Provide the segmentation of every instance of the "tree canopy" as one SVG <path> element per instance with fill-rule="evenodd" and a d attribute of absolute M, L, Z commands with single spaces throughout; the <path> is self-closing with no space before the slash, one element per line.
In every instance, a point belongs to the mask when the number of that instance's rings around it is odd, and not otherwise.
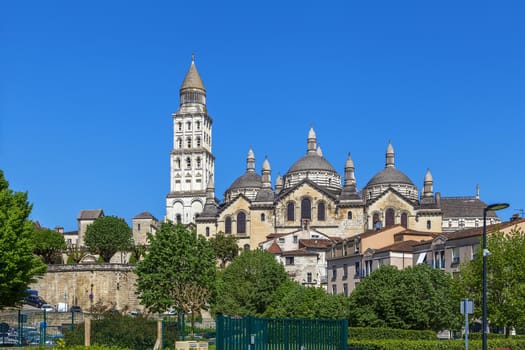
<path fill-rule="evenodd" d="M 350 310 L 349 323 L 353 326 L 364 326 L 422 330 L 429 329 L 437 331 L 445 329 L 453 329 L 460 326 L 461 320 L 458 310 L 459 302 L 451 276 L 443 271 L 422 264 L 400 270 L 393 266 L 383 266 L 361 281 L 350 296 Z"/>
<path fill-rule="evenodd" d="M 28 220 L 32 207 L 27 200 L 27 193 L 10 191 L 8 182 L 4 177 L 4 173 L 0 169 L 0 309 L 9 306 L 15 306 L 22 301 L 29 284 L 34 281 L 35 276 L 43 275 L 46 270 L 46 265 L 37 257 L 33 255 L 34 244 L 33 241 L 33 223 Z"/>
<path fill-rule="evenodd" d="M 86 233 L 84 238 L 84 242 L 91 252 L 100 255 L 104 262 L 109 262 L 111 258 L 116 252 L 129 250 L 132 245 L 132 233 L 130 228 L 124 219 L 113 216 L 103 216 L 98 218 L 91 224 L 87 228 Z"/>
<path fill-rule="evenodd" d="M 149 234 L 149 241 L 150 245 L 143 260 L 139 261 L 136 270 L 138 276 L 137 291 L 143 305 L 153 312 L 163 312 L 169 309 L 195 314 L 209 300 L 215 283 L 216 269 L 216 262 L 214 253 L 209 243 L 203 236 L 197 235 L 195 231 L 186 229 L 183 225 L 174 225 L 170 222 L 163 223 L 155 235 Z"/>
<path fill-rule="evenodd" d="M 239 252 L 239 248 L 237 242 L 238 238 L 232 235 L 226 235 L 221 232 L 214 237 L 209 240 L 211 245 L 214 250 L 216 258 L 220 260 L 220 267 L 223 268 L 226 266 L 227 262 L 231 262 L 234 258 L 238 256 Z"/>
<path fill-rule="evenodd" d="M 258 316 L 262 315 L 273 300 L 273 295 L 282 283 L 288 279 L 283 265 L 278 262 L 272 254 L 265 251 L 259 250 L 251 251 L 245 250 L 226 267 L 218 283 L 218 288 L 216 298 L 214 302 L 214 311 L 229 315 L 250 316 Z"/>
<path fill-rule="evenodd" d="M 308 318 L 339 319 L 348 318 L 349 304 L 349 298 L 341 294 L 335 295 L 326 293 L 325 289 L 319 288 L 302 286 L 297 282 L 288 279 L 282 283 L 273 296 L 272 301 L 264 313 L 264 317 L 283 318 Z"/>
<path fill-rule="evenodd" d="M 35 246 L 34 251 L 35 254 L 41 257 L 46 264 L 53 264 L 59 262 L 61 258 L 60 253 L 66 249 L 66 244 L 63 235 L 53 230 L 47 229 L 41 230 L 35 230 L 34 233 L 33 238 Z"/>
<path fill-rule="evenodd" d="M 519 228 L 514 228 L 507 234 L 498 231 L 487 236 L 487 247 L 491 254 L 487 258 L 487 306 L 488 312 L 487 317 L 491 325 L 509 330 L 513 327 L 525 330 L 525 232 Z M 474 317 L 481 317 L 482 311 L 482 282 L 483 260 L 482 255 L 479 251 L 475 259 L 462 266 L 460 273 L 460 283 L 465 297 L 473 299 L 475 307 Z"/>

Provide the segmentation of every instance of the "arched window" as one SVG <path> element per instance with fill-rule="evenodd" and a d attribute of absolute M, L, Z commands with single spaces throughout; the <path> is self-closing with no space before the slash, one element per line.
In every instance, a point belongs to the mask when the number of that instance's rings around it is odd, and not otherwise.
<path fill-rule="evenodd" d="M 350 210 L 347 214 L 347 218 L 348 220 L 352 220 L 353 215 L 351 211 Z"/>
<path fill-rule="evenodd" d="M 206 237 L 209 237 L 210 233 L 210 228 L 208 227 L 207 226 L 205 231 Z"/>
<path fill-rule="evenodd" d="M 191 122 L 188 121 L 187 124 L 187 130 L 191 130 Z"/>
<path fill-rule="evenodd" d="M 325 219 L 325 206 L 324 202 L 320 202 L 318 205 L 317 220 L 322 221 L 326 220 Z"/>
<path fill-rule="evenodd" d="M 201 159 L 202 158 L 198 157 L 197 156 L 196 163 L 197 168 L 200 168 L 201 166 Z"/>
<path fill-rule="evenodd" d="M 191 139 L 189 136 L 186 140 L 187 144 L 187 148 L 191 148 Z"/>
<path fill-rule="evenodd" d="M 201 126 L 200 121 L 196 121 L 196 129 L 199 130 L 200 130 L 200 124 Z"/>
<path fill-rule="evenodd" d="M 245 251 L 251 250 L 250 249 L 250 245 L 249 244 L 245 244 L 243 248 Z"/>
<path fill-rule="evenodd" d="M 231 234 L 232 230 L 232 223 L 231 216 L 230 218 L 229 216 L 225 218 L 225 234 Z"/>
<path fill-rule="evenodd" d="M 374 229 L 378 230 L 381 229 L 381 223 L 378 212 L 377 214 L 376 212 L 374 215 L 373 213 L 373 225 Z"/>
<path fill-rule="evenodd" d="M 181 224 L 182 223 L 182 219 L 181 214 L 177 214 L 176 217 L 176 222 L 177 224 Z"/>
<path fill-rule="evenodd" d="M 265 220 L 265 214 L 263 213 L 262 212 L 260 218 L 261 216 L 261 222 L 264 222 Z"/>
<path fill-rule="evenodd" d="M 402 213 L 401 216 L 401 225 L 406 228 L 407 228 L 408 224 L 408 218 L 407 213 Z"/>
<path fill-rule="evenodd" d="M 240 212 L 237 216 L 237 234 L 245 234 L 246 232 L 246 215 L 244 212 Z"/>
<path fill-rule="evenodd" d="M 201 139 L 202 138 L 198 137 L 196 139 L 196 146 L 199 147 L 201 146 Z"/>
<path fill-rule="evenodd" d="M 294 221 L 295 219 L 295 206 L 293 202 L 291 202 L 287 204 L 287 220 L 290 221 Z"/>
<path fill-rule="evenodd" d="M 310 199 L 307 198 L 303 198 L 301 202 L 301 219 L 310 219 L 311 221 L 311 203 Z"/>
<path fill-rule="evenodd" d="M 177 146 L 178 148 L 182 148 L 182 140 L 183 139 L 179 138 L 177 140 Z"/>
<path fill-rule="evenodd" d="M 393 209 L 391 208 L 390 208 L 386 210 L 385 221 L 385 226 L 388 227 L 393 226 L 395 223 L 395 213 Z"/>
<path fill-rule="evenodd" d="M 182 131 L 182 123 L 180 122 L 178 122 L 177 126 L 178 124 L 178 131 Z"/>
<path fill-rule="evenodd" d="M 180 158 L 176 158 L 175 161 L 175 167 L 176 169 L 180 169 L 181 167 L 181 162 Z"/>
<path fill-rule="evenodd" d="M 186 166 L 187 168 L 191 168 L 191 159 L 192 158 L 188 157 L 186 159 Z"/>
<path fill-rule="evenodd" d="M 431 221 L 429 220 L 427 220 L 426 226 L 428 227 L 426 228 L 430 230 L 431 228 Z"/>

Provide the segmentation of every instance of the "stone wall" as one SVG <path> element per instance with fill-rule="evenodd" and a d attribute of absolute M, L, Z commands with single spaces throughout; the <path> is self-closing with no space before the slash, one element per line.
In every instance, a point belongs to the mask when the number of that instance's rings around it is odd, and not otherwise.
<path fill-rule="evenodd" d="M 105 305 L 114 305 L 117 310 L 125 309 L 143 311 L 135 292 L 136 275 L 133 271 L 136 266 L 125 264 L 90 264 L 49 265 L 47 273 L 29 287 L 38 291 L 39 295 L 50 304 L 55 305 L 66 302 L 69 306 L 78 305 L 85 311 L 89 311 L 92 304 L 100 301 Z"/>

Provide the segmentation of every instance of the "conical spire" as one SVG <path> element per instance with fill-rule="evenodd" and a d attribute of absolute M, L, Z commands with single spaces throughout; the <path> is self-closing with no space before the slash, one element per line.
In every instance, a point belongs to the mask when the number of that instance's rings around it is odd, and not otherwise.
<path fill-rule="evenodd" d="M 314 127 L 311 127 L 308 134 L 307 145 L 307 152 L 310 153 L 315 153 L 316 151 L 316 134 L 313 128 Z"/>
<path fill-rule="evenodd" d="M 389 140 L 389 142 L 386 153 L 386 167 L 394 167 L 394 149 L 391 142 Z"/>
<path fill-rule="evenodd" d="M 350 153 L 348 153 L 348 156 L 345 165 L 345 187 L 347 186 L 354 185 L 356 184 L 355 175 L 354 170 L 355 172 L 354 163 L 351 157 Z"/>
<path fill-rule="evenodd" d="M 181 91 L 185 89 L 200 89 L 205 91 L 205 89 L 204 85 L 195 65 L 195 56 L 193 52 L 192 54 L 192 61 L 189 69 L 187 73 L 180 89 Z"/>
<path fill-rule="evenodd" d="M 214 200 L 214 178 L 213 174 L 210 174 L 206 191 L 206 200 L 207 204 L 208 202 L 212 203 Z"/>
<path fill-rule="evenodd" d="M 267 157 L 266 156 L 262 166 L 262 184 L 263 188 L 271 188 L 271 170 L 269 162 Z"/>
<path fill-rule="evenodd" d="M 433 178 L 429 168 L 427 168 L 427 171 L 424 178 L 424 186 L 422 195 L 424 199 L 425 198 L 432 197 L 433 195 Z"/>
<path fill-rule="evenodd" d="M 317 149 L 317 154 L 322 157 L 323 155 L 320 144 L 318 144 Z"/>
<path fill-rule="evenodd" d="M 275 188 L 275 190 L 278 192 L 282 190 L 283 186 L 283 179 L 281 175 L 279 173 L 276 179 Z"/>
<path fill-rule="evenodd" d="M 247 171 L 252 172 L 256 171 L 255 170 L 255 158 L 252 146 L 250 146 L 247 157 Z"/>

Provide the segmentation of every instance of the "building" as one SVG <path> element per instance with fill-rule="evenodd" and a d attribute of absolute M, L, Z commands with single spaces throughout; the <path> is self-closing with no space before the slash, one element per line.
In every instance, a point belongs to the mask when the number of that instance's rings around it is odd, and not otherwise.
<path fill-rule="evenodd" d="M 287 234 L 301 230 L 316 230 L 330 237 L 345 239 L 373 230 L 379 230 L 399 225 L 408 230 L 427 233 L 441 233 L 444 227 L 452 229 L 464 222 L 466 226 L 477 223 L 484 204 L 479 198 L 479 192 L 476 200 L 466 201 L 452 197 L 443 197 L 433 189 L 434 180 L 429 169 L 423 175 L 421 192 L 409 177 L 395 167 L 395 154 L 393 145 L 388 143 L 385 156 L 385 167 L 381 169 L 359 190 L 356 178 L 356 167 L 350 155 L 346 159 L 343 175 L 339 174 L 321 150 L 315 130 L 311 127 L 306 137 L 305 154 L 298 156 L 283 176 L 278 176 L 272 184 L 270 159 L 263 159 L 261 175 L 256 172 L 256 159 L 254 150 L 249 148 L 246 159 L 246 171 L 238 176 L 225 191 L 222 201 L 216 198 L 214 184 L 214 157 L 212 151 L 212 120 L 207 111 L 206 100 L 206 91 L 193 59 L 180 89 L 180 108 L 173 116 L 173 138 L 174 146 L 170 158 L 170 191 L 166 199 L 166 219 L 178 223 L 188 224 L 195 223 L 197 232 L 207 237 L 212 237 L 221 232 L 238 236 L 240 248 L 254 249 L 271 234 Z M 489 214 L 494 223 L 500 222 L 494 213 Z M 457 204 L 466 209 L 461 211 L 455 209 Z"/>
<path fill-rule="evenodd" d="M 192 56 L 192 62 L 180 89 L 180 103 L 178 111 L 172 114 L 173 122 L 173 148 L 170 154 L 170 191 L 166 198 L 166 219 L 176 223 L 188 224 L 196 221 L 196 216 L 202 212 L 206 199 L 206 191 L 209 181 L 213 181 L 214 167 L 214 157 L 212 153 L 212 125 L 213 121 L 208 114 L 206 104 L 206 90 L 195 65 L 194 56 Z"/>

